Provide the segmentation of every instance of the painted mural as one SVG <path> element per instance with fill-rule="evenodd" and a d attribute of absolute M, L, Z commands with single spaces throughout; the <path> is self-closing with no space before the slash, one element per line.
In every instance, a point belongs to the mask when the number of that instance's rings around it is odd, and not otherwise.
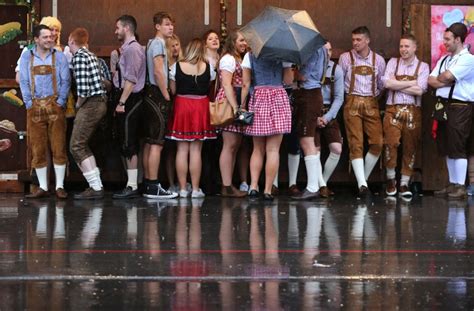
<path fill-rule="evenodd" d="M 443 44 L 443 34 L 446 28 L 453 24 L 453 23 L 460 22 L 464 23 L 468 28 L 468 35 L 465 42 L 466 44 L 470 44 L 470 52 L 474 55 L 474 6 L 470 6 L 464 5 L 465 6 L 443 5 L 431 5 L 431 67 L 434 68 L 437 62 L 446 52 L 446 50 Z"/>

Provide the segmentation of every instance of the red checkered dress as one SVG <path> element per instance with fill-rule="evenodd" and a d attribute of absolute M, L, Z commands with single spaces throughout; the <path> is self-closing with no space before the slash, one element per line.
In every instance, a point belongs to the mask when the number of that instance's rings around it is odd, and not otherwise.
<path fill-rule="evenodd" d="M 232 86 L 233 84 L 234 88 L 241 88 L 242 86 L 243 81 L 242 79 L 243 71 L 240 63 L 236 60 L 236 65 L 235 70 L 233 74 L 232 81 Z M 243 134 L 245 130 L 244 126 L 233 124 L 231 124 L 225 127 L 219 127 L 218 129 L 222 131 L 232 132 L 236 133 L 240 133 Z M 224 98 L 225 97 L 225 93 L 223 87 L 221 86 L 216 96 L 216 101 L 218 101 Z M 219 78 L 221 82 L 222 80 L 221 71 L 219 69 Z M 237 103 L 240 104 L 240 93 L 238 97 L 237 95 Z"/>
<path fill-rule="evenodd" d="M 255 112 L 253 125 L 245 127 L 245 134 L 251 136 L 269 136 L 279 134 L 291 133 L 291 110 L 288 95 L 283 87 L 256 87 L 250 100 L 249 107 L 249 111 Z"/>

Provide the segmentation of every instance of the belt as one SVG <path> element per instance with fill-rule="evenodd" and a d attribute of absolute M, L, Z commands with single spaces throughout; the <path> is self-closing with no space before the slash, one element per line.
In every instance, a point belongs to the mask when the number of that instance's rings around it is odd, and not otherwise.
<path fill-rule="evenodd" d="M 437 99 L 439 101 L 443 103 L 455 104 L 460 105 L 464 105 L 473 104 L 473 102 L 468 101 L 464 101 L 452 98 L 453 99 L 449 99 L 438 96 Z"/>

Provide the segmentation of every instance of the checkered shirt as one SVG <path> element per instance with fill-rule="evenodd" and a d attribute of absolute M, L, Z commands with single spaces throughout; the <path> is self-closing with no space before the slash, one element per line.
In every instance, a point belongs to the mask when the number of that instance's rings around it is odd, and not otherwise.
<path fill-rule="evenodd" d="M 89 51 L 84 47 L 81 47 L 74 56 L 72 60 L 72 64 L 74 76 L 76 82 L 77 88 L 77 96 L 86 98 L 96 95 L 102 95 L 106 93 L 102 83 L 102 73 L 99 60 L 94 54 Z"/>

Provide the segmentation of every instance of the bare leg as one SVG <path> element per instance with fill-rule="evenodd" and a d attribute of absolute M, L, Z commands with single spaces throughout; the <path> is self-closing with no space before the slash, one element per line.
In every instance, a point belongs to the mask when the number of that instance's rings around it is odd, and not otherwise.
<path fill-rule="evenodd" d="M 253 137 L 253 144 L 254 142 L 253 150 L 250 161 L 250 165 L 251 181 L 250 189 L 258 189 L 258 183 L 263 164 L 265 153 L 266 137 Z"/>
<path fill-rule="evenodd" d="M 188 160 L 189 156 L 190 144 L 189 142 L 179 141 L 177 143 L 176 166 L 177 175 L 179 184 L 180 190 L 182 190 L 186 189 L 186 182 L 188 170 Z"/>
<path fill-rule="evenodd" d="M 274 136 L 267 137 L 265 146 L 266 152 L 265 178 L 265 186 L 264 193 L 271 194 L 272 185 L 279 168 L 279 161 L 280 157 L 279 154 L 280 146 L 282 141 L 283 135 L 272 135 Z"/>
<path fill-rule="evenodd" d="M 219 162 L 221 174 L 222 182 L 222 186 L 228 186 L 232 185 L 232 180 L 234 168 L 236 160 L 236 155 L 240 144 L 242 139 L 242 135 L 236 133 L 228 132 L 222 132 L 223 142 L 223 147 L 220 155 Z"/>
<path fill-rule="evenodd" d="M 189 167 L 191 178 L 191 182 L 193 190 L 198 191 L 199 189 L 200 177 L 201 179 L 202 163 L 201 153 L 202 147 L 202 141 L 194 141 L 190 143 L 190 150 L 189 148 L 190 156 L 190 162 Z"/>

